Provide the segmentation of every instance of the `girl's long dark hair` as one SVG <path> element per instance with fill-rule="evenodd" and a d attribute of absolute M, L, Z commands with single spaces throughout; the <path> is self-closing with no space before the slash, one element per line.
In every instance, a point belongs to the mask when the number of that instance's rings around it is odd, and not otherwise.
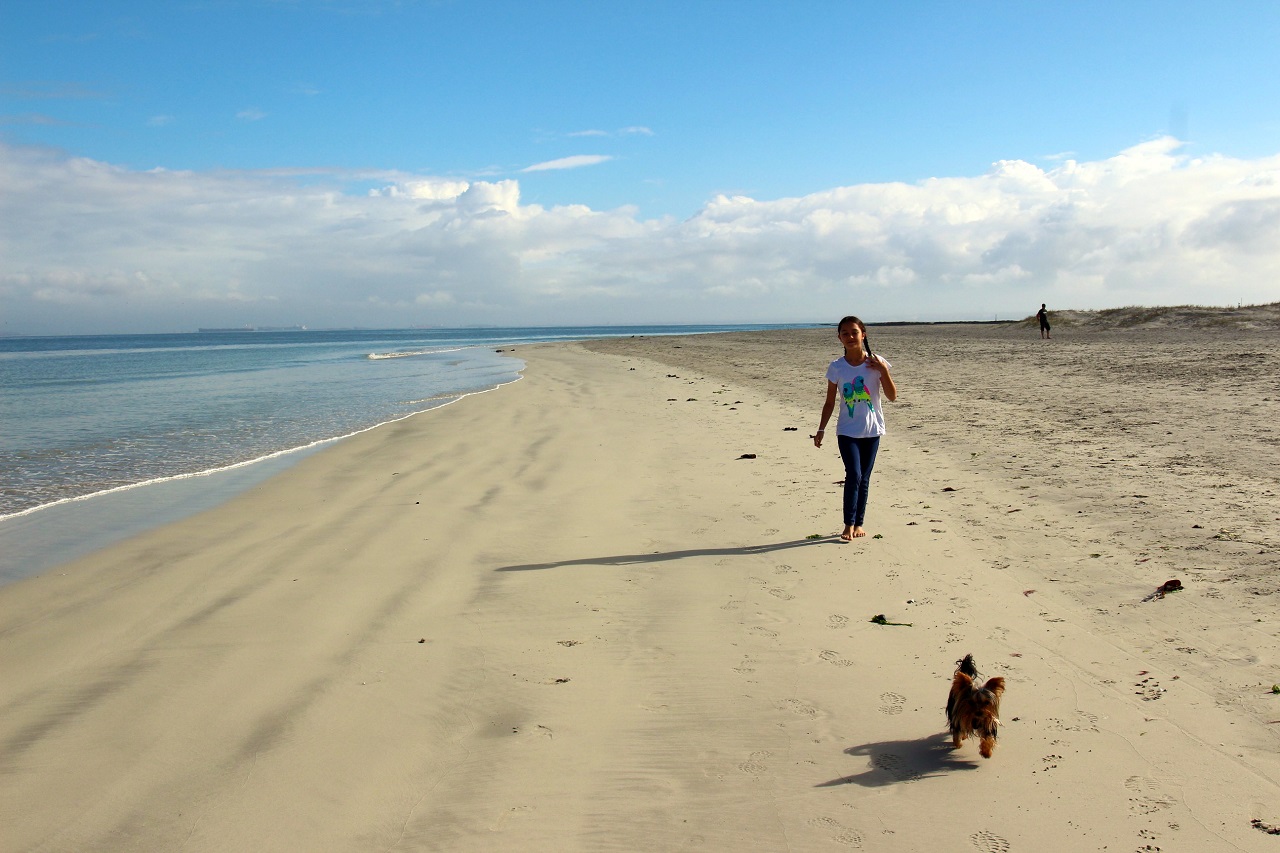
<path fill-rule="evenodd" d="M 868 357 L 872 356 L 872 351 L 864 322 L 856 316 L 852 315 L 847 315 L 841 319 L 837 325 L 838 331 L 844 327 L 847 323 L 853 323 L 860 329 L 863 334 L 863 347 Z"/>

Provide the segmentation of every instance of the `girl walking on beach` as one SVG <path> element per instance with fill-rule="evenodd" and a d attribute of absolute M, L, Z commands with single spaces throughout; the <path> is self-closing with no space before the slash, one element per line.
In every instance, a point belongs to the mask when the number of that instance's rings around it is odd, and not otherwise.
<path fill-rule="evenodd" d="M 844 528 L 840 538 L 844 542 L 867 535 L 863 527 L 870 479 L 880 438 L 885 431 L 882 401 L 896 399 L 897 389 L 890 374 L 888 361 L 871 353 L 864 323 L 856 316 L 846 316 L 838 323 L 838 337 L 844 348 L 844 355 L 830 364 L 827 371 L 827 392 L 818 430 L 813 437 L 815 447 L 821 448 L 827 425 L 839 398 L 840 406 L 836 430 L 839 449 L 845 468 L 843 503 Z"/>

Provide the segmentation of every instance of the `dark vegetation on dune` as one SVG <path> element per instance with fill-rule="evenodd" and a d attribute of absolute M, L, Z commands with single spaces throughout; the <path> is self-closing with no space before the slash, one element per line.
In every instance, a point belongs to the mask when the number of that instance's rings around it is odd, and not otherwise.
<path fill-rule="evenodd" d="M 1134 306 L 1096 310 L 1050 309 L 1050 318 L 1054 329 L 1072 329 L 1094 331 L 1164 329 L 1174 327 L 1187 327 L 1204 330 L 1280 330 L 1280 302 L 1230 307 L 1196 306 Z M 943 326 L 1003 327 L 1011 329 L 1038 328 L 1038 321 L 1033 313 L 1021 320 L 919 322 L 909 321 L 871 322 L 869 326 L 892 327 L 921 326 Z"/>
<path fill-rule="evenodd" d="M 1178 326 L 1202 329 L 1280 329 L 1280 301 L 1266 304 L 1230 307 L 1190 306 L 1132 306 L 1092 311 L 1065 310 L 1049 312 L 1053 328 L 1105 329 L 1160 329 Z M 1033 314 L 1016 325 L 1034 326 L 1038 324 Z"/>

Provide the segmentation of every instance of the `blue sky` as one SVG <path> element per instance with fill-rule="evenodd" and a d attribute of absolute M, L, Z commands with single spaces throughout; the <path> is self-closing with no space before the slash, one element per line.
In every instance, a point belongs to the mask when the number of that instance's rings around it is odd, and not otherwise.
<path fill-rule="evenodd" d="M 1280 4 L 1268 3 L 402 2 L 74 2 L 8 0 L 0 19 L 0 232 L 0 333 L 167 330 L 221 324 L 398 325 L 434 323 L 812 321 L 854 312 L 877 320 L 1027 316 L 1043 301 L 1068 308 L 1280 299 L 1280 239 Z"/>

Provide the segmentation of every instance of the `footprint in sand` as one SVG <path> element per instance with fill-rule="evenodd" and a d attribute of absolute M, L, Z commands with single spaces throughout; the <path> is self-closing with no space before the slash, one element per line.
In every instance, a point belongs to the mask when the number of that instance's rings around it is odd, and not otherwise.
<path fill-rule="evenodd" d="M 987 830 L 982 830 L 970 836 L 970 840 L 974 847 L 983 853 L 1008 853 L 1011 849 L 1010 843 L 1002 837 Z"/>
<path fill-rule="evenodd" d="M 1150 798 L 1130 798 L 1130 812 L 1136 815 L 1149 815 L 1170 808 L 1173 804 L 1172 799 Z"/>
<path fill-rule="evenodd" d="M 777 638 L 780 635 L 776 632 L 761 626 L 755 626 L 750 629 L 750 633 L 772 640 Z"/>
<path fill-rule="evenodd" d="M 828 627 L 834 629 L 846 628 L 849 622 L 849 617 L 839 614 L 834 614 L 829 617 Z"/>
<path fill-rule="evenodd" d="M 770 757 L 772 753 L 769 751 L 756 751 L 751 753 L 747 760 L 739 765 L 739 770 L 746 774 L 756 776 L 768 772 L 767 765 L 763 764 L 763 759 Z"/>
<path fill-rule="evenodd" d="M 1146 795 L 1159 791 L 1161 786 L 1159 781 L 1153 777 L 1135 776 L 1128 777 L 1123 784 L 1128 790 L 1134 793 Z"/>
<path fill-rule="evenodd" d="M 792 600 L 796 597 L 780 588 L 771 588 L 767 590 L 769 594 L 781 600 Z"/>
<path fill-rule="evenodd" d="M 902 713 L 904 709 L 905 697 L 900 694 L 892 692 L 881 693 L 880 699 L 882 704 L 879 709 L 881 713 L 888 715 L 897 715 Z"/>
<path fill-rule="evenodd" d="M 721 609 L 730 611 L 740 609 L 743 603 L 739 600 L 731 600 L 721 606 Z"/>
<path fill-rule="evenodd" d="M 734 667 L 734 671 L 740 674 L 748 674 L 753 673 L 756 671 L 754 667 L 755 660 L 748 656 L 743 658 L 742 662 L 736 667 Z"/>
<path fill-rule="evenodd" d="M 790 698 L 782 701 L 779 705 L 779 708 L 789 710 L 799 715 L 812 719 L 818 715 L 818 710 L 808 703 L 794 698 Z"/>
<path fill-rule="evenodd" d="M 1169 808 L 1174 804 L 1174 799 L 1170 796 L 1163 793 L 1161 783 L 1157 779 L 1141 776 L 1132 776 L 1127 778 L 1124 784 L 1126 788 L 1136 796 L 1129 798 L 1130 810 L 1133 814 L 1148 815 Z"/>
<path fill-rule="evenodd" d="M 862 837 L 860 833 L 853 829 L 846 827 L 834 819 L 826 816 L 820 816 L 809 821 L 810 826 L 829 832 L 832 840 L 840 844 L 856 848 L 862 848 Z"/>
<path fill-rule="evenodd" d="M 899 781 L 908 782 L 918 779 L 918 774 L 910 770 L 904 760 L 900 756 L 890 753 L 871 755 L 871 762 L 874 767 L 889 774 Z"/>
<path fill-rule="evenodd" d="M 838 653 L 832 650 L 824 650 L 819 653 L 819 657 L 823 660 L 834 665 L 845 667 L 853 665 L 853 661 L 847 660 L 840 657 Z"/>

